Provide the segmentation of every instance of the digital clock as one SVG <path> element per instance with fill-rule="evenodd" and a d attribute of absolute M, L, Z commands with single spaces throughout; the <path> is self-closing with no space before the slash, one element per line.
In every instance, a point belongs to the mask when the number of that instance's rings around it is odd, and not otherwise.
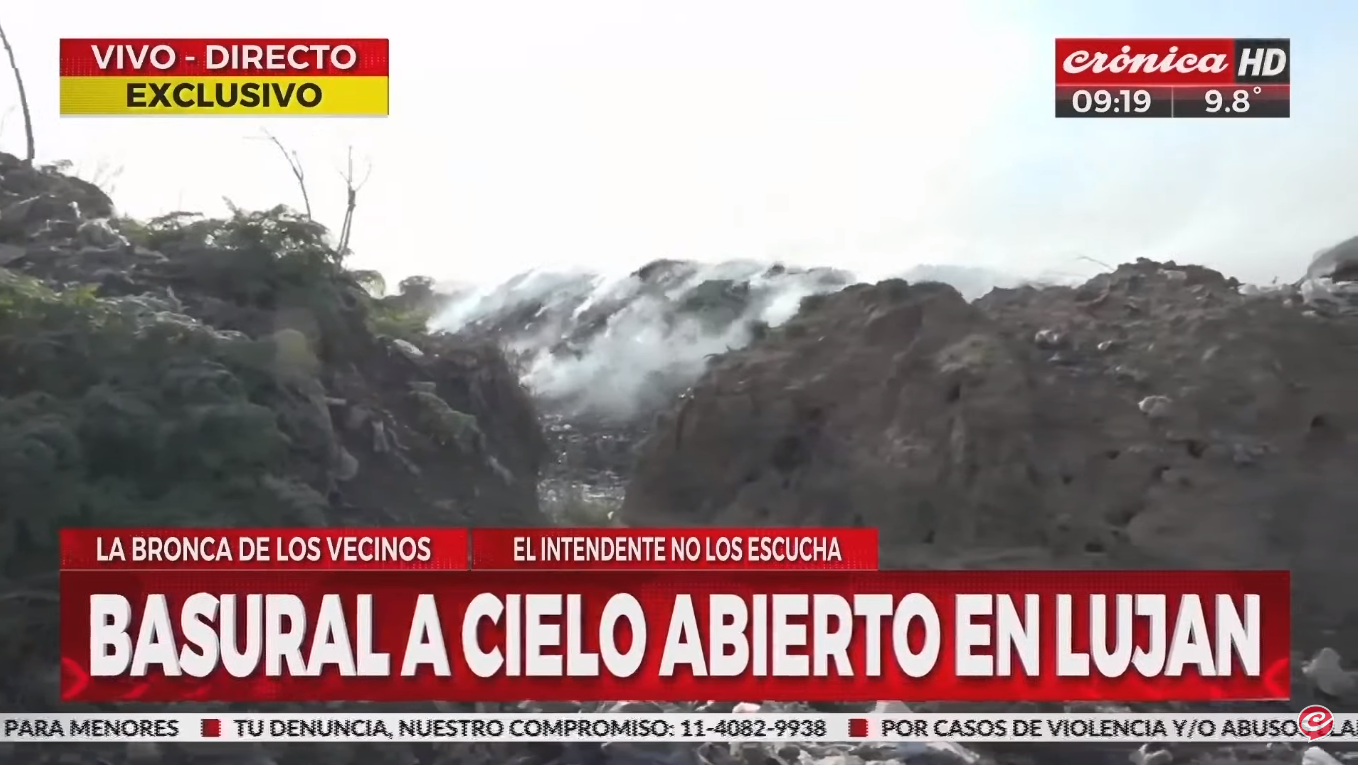
<path fill-rule="evenodd" d="M 1172 95 L 1167 88 L 1096 88 L 1072 86 L 1061 86 L 1056 89 L 1055 115 L 1059 118 L 1077 118 L 1081 117 L 1100 118 L 1108 117 L 1129 118 L 1167 118 L 1172 116 Z"/>

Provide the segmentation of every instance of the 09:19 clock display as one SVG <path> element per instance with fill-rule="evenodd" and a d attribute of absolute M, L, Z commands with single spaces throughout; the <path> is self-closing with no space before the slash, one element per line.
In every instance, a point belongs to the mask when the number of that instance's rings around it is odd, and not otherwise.
<path fill-rule="evenodd" d="M 1079 90 L 1072 95 L 1072 106 L 1076 112 L 1087 112 L 1092 111 L 1103 112 L 1146 113 L 1151 108 L 1152 100 L 1150 92 L 1144 89 L 1132 90 L 1123 89 L 1115 92 L 1106 90 Z"/>
<path fill-rule="evenodd" d="M 1138 117 L 1163 118 L 1172 116 L 1172 96 L 1168 88 L 1091 88 L 1057 87 L 1056 117 Z"/>

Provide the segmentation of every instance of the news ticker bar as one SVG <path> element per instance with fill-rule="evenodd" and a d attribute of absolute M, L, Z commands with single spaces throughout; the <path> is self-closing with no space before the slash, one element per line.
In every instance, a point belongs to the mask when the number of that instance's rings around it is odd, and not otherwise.
<path fill-rule="evenodd" d="M 1055 98 L 1055 116 L 1059 118 L 1290 118 L 1290 85 L 1267 85 L 1245 86 L 1228 85 L 1219 87 L 1200 87 L 1097 88 L 1074 86 L 1057 86 Z"/>
<path fill-rule="evenodd" d="M 60 113 L 64 116 L 204 116 L 227 115 L 291 116 L 385 116 L 389 114 L 389 45 L 387 39 L 223 39 L 62 39 L 60 49 Z"/>
<path fill-rule="evenodd" d="M 992 742 L 1259 743 L 1358 742 L 1358 714 L 1332 715 L 1322 707 L 1311 707 L 1301 713 L 1019 714 L 718 714 L 710 713 L 444 714 L 438 713 L 308 714 L 259 713 L 245 714 L 21 714 L 0 716 L 0 743 L 160 742 L 429 742 L 473 741 L 478 742 L 824 742 L 971 743 Z"/>

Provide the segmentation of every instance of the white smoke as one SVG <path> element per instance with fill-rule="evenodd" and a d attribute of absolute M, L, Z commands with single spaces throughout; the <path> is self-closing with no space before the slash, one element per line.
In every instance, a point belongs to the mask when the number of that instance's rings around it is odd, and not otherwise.
<path fill-rule="evenodd" d="M 585 272 L 567 273 L 532 271 L 518 276 L 502 284 L 464 290 L 433 322 L 435 329 L 454 333 L 479 320 L 499 314 L 516 306 L 538 301 L 546 302 L 542 310 L 547 311 L 555 304 L 578 294 L 583 285 L 594 286 L 599 278 Z"/>
<path fill-rule="evenodd" d="M 715 356 L 747 346 L 761 326 L 778 327 L 796 315 L 804 297 L 835 291 L 857 280 L 850 274 L 826 270 L 790 271 L 760 263 L 740 261 L 715 264 L 680 262 L 652 264 L 652 273 L 607 276 L 585 272 L 532 271 L 495 286 L 462 291 L 432 323 L 433 330 L 489 333 L 524 364 L 524 382 L 540 398 L 572 410 L 610 418 L 627 419 L 655 407 L 696 380 Z M 909 281 L 942 281 L 953 285 L 970 300 L 996 287 L 1016 287 L 1020 279 L 979 268 L 948 266 L 918 266 L 900 275 Z M 697 300 L 699 307 L 683 311 L 685 304 Z"/>

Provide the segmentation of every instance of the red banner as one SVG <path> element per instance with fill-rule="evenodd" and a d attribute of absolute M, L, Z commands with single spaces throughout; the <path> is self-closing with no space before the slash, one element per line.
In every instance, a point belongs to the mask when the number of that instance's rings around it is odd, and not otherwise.
<path fill-rule="evenodd" d="M 1129 700 L 1283 699 L 1289 697 L 1289 578 L 1286 572 L 1159 572 L 511 571 L 347 570 L 336 568 L 273 570 L 228 564 L 188 567 L 177 575 L 90 562 L 81 533 L 68 531 L 66 559 L 82 566 L 62 574 L 63 699 L 74 702 L 206 700 L 432 700 L 471 701 L 652 699 L 657 700 Z M 433 533 L 402 530 L 396 539 Z"/>
<path fill-rule="evenodd" d="M 1092 87 L 1215 86 L 1286 84 L 1290 83 L 1290 40 L 1283 38 L 1064 38 L 1056 40 L 1056 85 Z"/>
<path fill-rule="evenodd" d="M 465 529 L 65 529 L 61 531 L 62 569 L 97 571 L 126 570 L 186 572 L 190 571 L 421 570 L 466 570 L 468 566 L 468 535 Z"/>
<path fill-rule="evenodd" d="M 389 75 L 389 41 L 385 39 L 260 39 L 238 38 L 206 39 L 165 38 L 155 39 L 103 39 L 67 38 L 60 41 L 59 77 L 115 76 L 197 77 L 326 76 L 360 76 L 385 77 Z"/>
<path fill-rule="evenodd" d="M 755 570 L 874 570 L 878 569 L 878 537 L 876 528 L 832 529 L 802 528 L 794 529 L 639 529 L 617 530 L 591 529 L 477 529 L 472 531 L 472 568 L 479 570 L 683 570 L 708 569 Z"/>

